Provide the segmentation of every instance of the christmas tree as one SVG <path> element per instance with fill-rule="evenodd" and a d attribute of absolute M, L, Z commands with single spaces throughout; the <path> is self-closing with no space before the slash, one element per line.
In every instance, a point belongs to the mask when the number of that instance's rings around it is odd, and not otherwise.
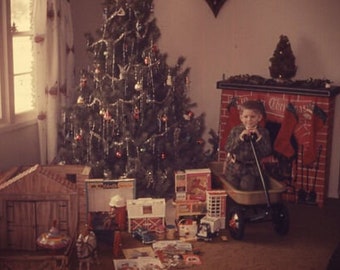
<path fill-rule="evenodd" d="M 271 65 L 269 68 L 270 72 L 270 76 L 273 78 L 283 80 L 287 80 L 292 78 L 296 75 L 297 68 L 295 64 L 295 57 L 292 51 L 290 43 L 288 37 L 284 35 L 281 35 L 280 38 L 279 43 L 278 43 L 273 55 L 270 59 Z"/>
<path fill-rule="evenodd" d="M 196 117 L 191 109 L 197 105 L 191 102 L 187 94 L 190 83 L 188 78 L 190 69 L 183 67 L 185 59 L 180 56 L 175 66 L 169 66 L 166 62 L 167 55 L 161 53 L 157 46 L 157 42 L 160 37 L 160 31 L 153 16 L 153 0 L 107 0 L 103 5 L 103 23 L 95 39 L 92 34 L 86 34 L 87 46 L 92 62 L 88 69 L 81 71 L 78 97 L 75 104 L 65 110 L 60 142 L 60 163 L 73 164 L 89 164 L 92 168 L 92 177 L 100 177 L 114 179 L 125 177 L 136 178 L 138 197 L 148 196 L 163 197 L 173 193 L 174 171 L 192 168 L 206 167 L 208 162 L 215 159 L 217 139 L 215 134 L 211 129 L 209 142 L 214 146 L 213 150 L 206 151 L 202 135 L 204 131 L 204 113 Z"/>

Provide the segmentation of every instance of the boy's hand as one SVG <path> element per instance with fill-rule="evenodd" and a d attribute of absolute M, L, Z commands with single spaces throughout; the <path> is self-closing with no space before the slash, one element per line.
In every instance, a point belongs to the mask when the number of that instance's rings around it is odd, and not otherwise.
<path fill-rule="evenodd" d="M 240 136 L 239 136 L 241 141 L 248 141 L 250 140 L 258 142 L 262 137 L 260 133 L 257 128 L 252 128 L 250 129 L 246 129 L 241 132 Z"/>
<path fill-rule="evenodd" d="M 247 138 L 249 135 L 249 133 L 247 129 L 245 129 L 240 133 L 239 138 L 241 141 L 244 141 L 246 137 Z"/>

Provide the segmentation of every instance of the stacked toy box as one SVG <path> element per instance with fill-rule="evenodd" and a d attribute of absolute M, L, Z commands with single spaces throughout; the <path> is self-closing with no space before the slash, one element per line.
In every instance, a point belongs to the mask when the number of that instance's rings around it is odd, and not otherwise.
<path fill-rule="evenodd" d="M 211 189 L 211 170 L 208 168 L 203 168 L 199 169 L 190 169 L 182 171 L 175 172 L 175 191 L 176 197 L 175 201 L 176 211 L 176 217 L 178 218 L 181 216 L 204 215 L 206 211 L 206 191 Z"/>

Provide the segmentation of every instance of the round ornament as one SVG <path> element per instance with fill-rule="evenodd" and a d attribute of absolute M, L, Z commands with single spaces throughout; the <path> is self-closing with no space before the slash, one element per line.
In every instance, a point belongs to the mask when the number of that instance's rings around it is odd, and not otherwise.
<path fill-rule="evenodd" d="M 75 137 L 76 142 L 77 141 L 81 141 L 82 139 L 82 135 L 80 134 L 76 134 Z"/>
<path fill-rule="evenodd" d="M 115 154 L 116 158 L 121 158 L 122 156 L 122 152 L 118 150 L 117 150 Z"/>
<path fill-rule="evenodd" d="M 189 111 L 183 115 L 184 119 L 188 121 L 192 119 L 194 117 L 194 113 L 191 111 Z"/>
<path fill-rule="evenodd" d="M 163 160 L 167 159 L 166 158 L 166 153 L 164 152 L 163 151 L 160 155 L 160 159 Z"/>
<path fill-rule="evenodd" d="M 165 123 L 166 122 L 168 121 L 168 118 L 166 114 L 163 114 L 161 118 L 161 121 Z"/>
<path fill-rule="evenodd" d="M 134 87 L 135 90 L 137 91 L 141 91 L 143 88 L 143 86 L 141 82 L 139 81 L 138 80 Z"/>
<path fill-rule="evenodd" d="M 149 56 L 146 56 L 144 59 L 145 66 L 146 65 L 150 65 L 151 64 L 151 60 Z"/>

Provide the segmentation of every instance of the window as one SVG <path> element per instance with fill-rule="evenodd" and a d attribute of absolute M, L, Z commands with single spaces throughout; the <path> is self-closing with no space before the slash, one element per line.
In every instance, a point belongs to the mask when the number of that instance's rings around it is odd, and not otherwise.
<path fill-rule="evenodd" d="M 33 119 L 35 115 L 34 113 L 33 76 L 33 51 L 32 14 L 33 0 L 3 0 L 0 5 L 0 14 L 1 18 L 0 35 L 2 41 L 0 45 L 0 123 L 4 125 L 9 124 L 13 124 Z"/>

